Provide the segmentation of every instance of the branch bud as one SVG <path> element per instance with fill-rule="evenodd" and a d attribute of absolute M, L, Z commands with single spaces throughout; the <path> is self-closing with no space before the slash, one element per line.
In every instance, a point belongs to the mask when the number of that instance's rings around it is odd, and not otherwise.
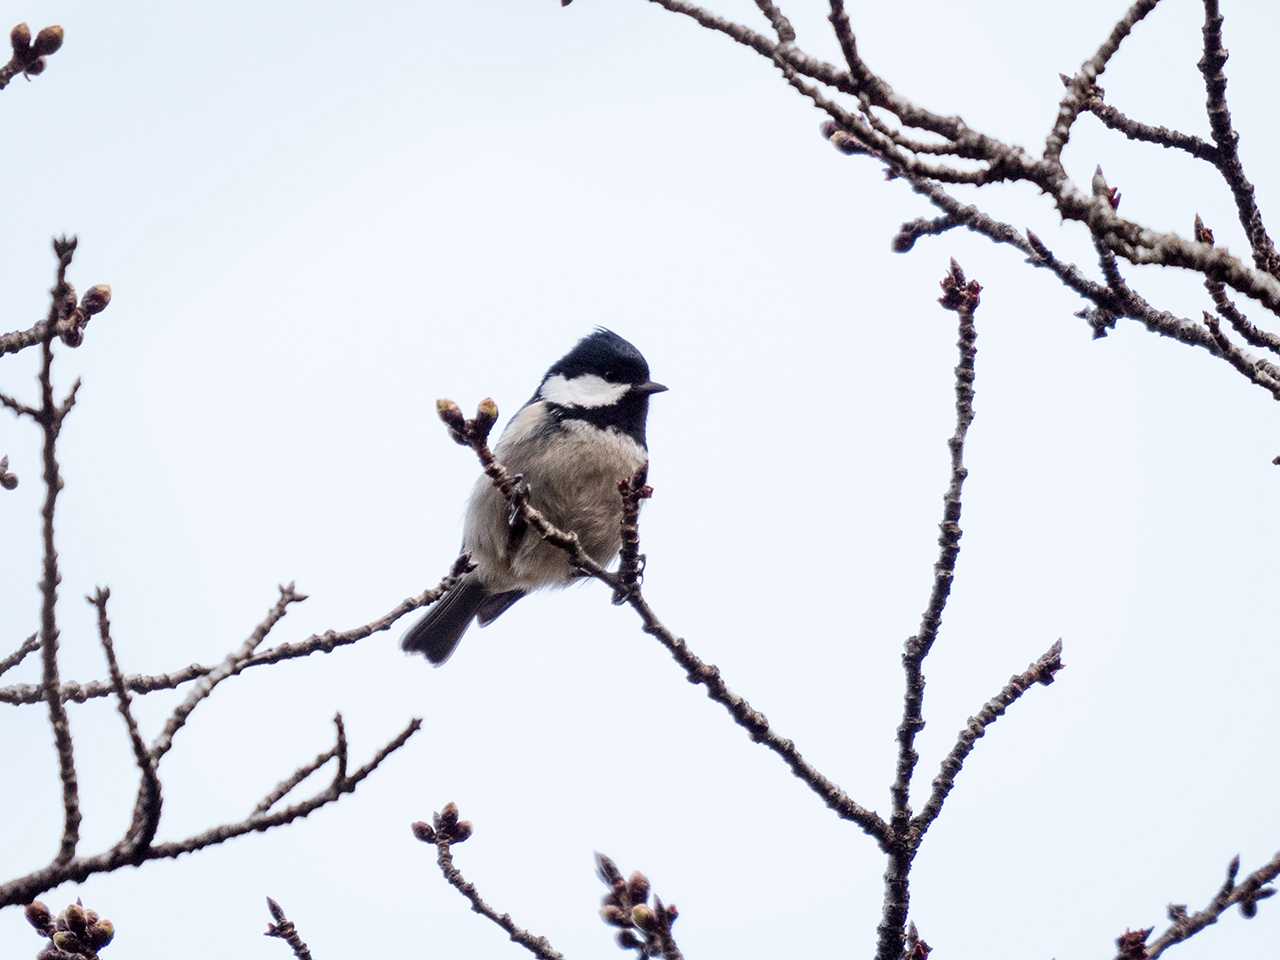
<path fill-rule="evenodd" d="M 635 905 L 631 910 L 631 919 L 635 926 L 642 930 L 647 932 L 653 930 L 656 926 L 657 918 L 653 910 L 644 904 Z"/>
<path fill-rule="evenodd" d="M 423 821 L 418 821 L 411 824 L 411 829 L 416 839 L 425 843 L 435 843 L 436 837 L 435 832 L 431 825 Z"/>
<path fill-rule="evenodd" d="M 451 400 L 440 398 L 437 402 L 437 414 L 448 428 L 451 436 L 457 443 L 467 445 L 466 432 L 466 422 L 458 405 Z"/>
<path fill-rule="evenodd" d="M 65 909 L 63 914 L 68 930 L 80 937 L 87 932 L 87 919 L 84 909 L 79 902 L 68 905 Z"/>
<path fill-rule="evenodd" d="M 30 47 L 31 41 L 31 34 L 28 26 L 24 21 L 14 26 L 11 31 L 10 36 L 11 45 L 15 53 L 19 55 L 25 55 Z"/>
<path fill-rule="evenodd" d="M 451 827 L 457 824 L 459 815 L 459 811 L 456 803 L 450 802 L 441 810 L 440 815 L 441 822 L 445 825 Z"/>
<path fill-rule="evenodd" d="M 39 932 L 47 935 L 52 923 L 52 915 L 50 910 L 43 902 L 34 901 L 25 907 L 25 915 L 28 922 Z"/>
<path fill-rule="evenodd" d="M 99 284 L 90 288 L 81 298 L 80 305 L 85 314 L 91 316 L 101 312 L 109 305 L 111 298 L 111 286 L 106 284 Z"/>
<path fill-rule="evenodd" d="M 629 925 L 630 921 L 627 912 L 617 905 L 607 904 L 601 908 L 600 913 L 602 919 L 607 924 L 619 927 L 625 927 Z"/>
<path fill-rule="evenodd" d="M 26 76 L 37 76 L 44 72 L 46 64 L 42 58 L 37 58 L 30 62 L 23 71 Z"/>
<path fill-rule="evenodd" d="M 467 821 L 461 821 L 452 829 L 452 842 L 457 843 L 461 843 L 465 841 L 472 835 L 473 829 L 471 822 Z"/>
<path fill-rule="evenodd" d="M 88 943 L 94 951 L 100 950 L 109 944 L 114 939 L 114 927 L 110 920 L 101 919 L 91 925 L 88 931 Z"/>
<path fill-rule="evenodd" d="M 57 24 L 43 28 L 36 36 L 33 47 L 34 53 L 38 56 L 46 56 L 57 52 L 63 44 L 64 34 L 63 28 Z"/>
<path fill-rule="evenodd" d="M 496 402 L 491 398 L 486 398 L 479 403 L 474 423 L 476 434 L 482 439 L 486 440 L 498 418 L 499 412 Z"/>
<path fill-rule="evenodd" d="M 1212 246 L 1214 243 L 1214 235 L 1211 229 L 1205 226 L 1199 214 L 1196 214 L 1194 221 L 1194 236 L 1197 241 Z"/>
<path fill-rule="evenodd" d="M 648 898 L 650 890 L 650 884 L 646 876 L 639 871 L 635 871 L 628 880 L 628 894 L 632 902 L 639 904 L 644 903 Z"/>
<path fill-rule="evenodd" d="M 55 947 L 64 952 L 69 954 L 76 955 L 80 954 L 81 942 L 77 936 L 69 931 L 56 931 L 51 938 Z"/>

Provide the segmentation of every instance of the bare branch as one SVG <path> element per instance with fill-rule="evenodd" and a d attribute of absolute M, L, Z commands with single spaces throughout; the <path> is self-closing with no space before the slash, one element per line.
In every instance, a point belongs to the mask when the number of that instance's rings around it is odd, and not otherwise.
<path fill-rule="evenodd" d="M 1217 165 L 1220 154 L 1215 146 L 1198 137 L 1162 126 L 1149 125 L 1132 119 L 1104 101 L 1102 89 L 1095 86 L 1086 98 L 1083 108 L 1095 116 L 1108 128 L 1121 133 L 1131 140 L 1159 145 L 1166 148 L 1182 150 L 1193 157 Z"/>
<path fill-rule="evenodd" d="M 841 818 L 854 822 L 883 847 L 888 841 L 888 825 L 873 811 L 861 806 L 805 760 L 793 741 L 780 737 L 771 727 L 765 716 L 727 686 L 718 668 L 699 659 L 684 642 L 665 627 L 647 603 L 638 585 L 628 586 L 623 580 L 594 561 L 582 548 L 575 533 L 559 530 L 529 503 L 525 488 L 515 482 L 509 471 L 497 461 L 487 444 L 488 434 L 497 418 L 497 405 L 488 398 L 481 403 L 476 419 L 466 421 L 456 403 L 446 400 L 438 401 L 438 412 L 456 441 L 473 449 L 488 477 L 532 528 L 548 542 L 565 551 L 576 568 L 611 587 L 641 618 L 644 631 L 657 638 L 684 670 L 691 683 L 704 685 L 709 698 L 725 707 L 737 724 L 746 730 L 752 739 L 772 751 Z"/>
<path fill-rule="evenodd" d="M 910 787 L 918 757 L 913 743 L 924 723 L 922 714 L 925 686 L 923 663 L 935 643 L 950 592 L 960 548 L 962 492 L 967 472 L 963 459 L 965 441 L 975 413 L 973 408 L 976 348 L 974 314 L 980 302 L 981 285 L 968 279 L 954 259 L 941 285 L 944 293 L 939 302 L 958 316 L 958 363 L 955 369 L 956 425 L 948 443 L 951 461 L 950 481 L 946 491 L 932 586 L 918 632 L 906 641 L 902 658 L 905 676 L 905 692 L 901 722 L 897 730 L 898 753 L 895 777 L 890 791 L 893 803 L 882 919 L 877 929 L 877 960 L 901 960 L 909 902 L 909 874 L 916 847 L 911 838 Z"/>
<path fill-rule="evenodd" d="M 132 822 L 126 837 L 134 857 L 140 857 L 152 842 L 158 828 L 162 809 L 162 790 L 156 769 L 156 763 L 145 744 L 132 711 L 130 695 L 125 687 L 112 640 L 107 609 L 110 592 L 108 588 L 99 588 L 94 596 L 86 599 L 97 608 L 99 636 L 107 661 L 109 673 L 116 692 L 119 712 L 125 723 L 141 779 Z"/>
<path fill-rule="evenodd" d="M 335 776 L 335 783 L 345 779 L 346 773 L 345 766 L 346 748 L 345 731 L 342 725 L 341 714 L 336 714 L 334 720 L 339 735 L 335 745 L 298 769 L 275 787 L 254 807 L 253 814 L 264 814 L 310 776 L 341 753 L 344 761 Z"/>
<path fill-rule="evenodd" d="M 455 561 L 450 571 L 437 586 L 404 600 L 386 614 L 364 625 L 341 632 L 329 630 L 300 641 L 280 644 L 254 656 L 241 664 L 240 671 L 319 653 L 327 654 L 339 648 L 351 645 L 376 633 L 389 629 L 397 620 L 411 612 L 429 606 L 445 594 L 468 569 L 468 557 L 462 556 Z M 207 676 L 220 666 L 195 664 L 166 674 L 126 676 L 125 685 L 132 693 L 143 694 L 174 688 Z M 85 702 L 91 699 L 111 695 L 113 691 L 109 681 L 93 681 L 88 683 L 68 682 L 61 686 L 61 699 L 66 702 Z M 34 684 L 18 684 L 0 688 L 0 703 L 23 705 L 41 702 L 44 696 L 41 686 Z"/>
<path fill-rule="evenodd" d="M 444 878 L 468 900 L 473 911 L 485 917 L 505 931 L 511 940 L 524 948 L 540 960 L 563 960 L 563 956 L 553 948 L 545 937 L 534 935 L 515 924 L 509 914 L 499 914 L 483 899 L 474 885 L 465 879 L 453 862 L 451 847 L 468 839 L 472 833 L 472 825 L 467 821 L 460 821 L 457 805 L 450 803 L 433 816 L 433 825 L 420 821 L 413 824 L 412 829 L 416 838 L 425 843 L 433 843 L 437 850 L 437 863 Z"/>
<path fill-rule="evenodd" d="M 1220 13 L 1218 0 L 1204 0 L 1205 17 L 1203 29 L 1203 55 L 1198 65 L 1204 79 L 1207 93 L 1206 109 L 1213 139 L 1218 151 L 1217 165 L 1230 189 L 1236 204 L 1240 222 L 1246 233 L 1253 251 L 1256 266 L 1274 277 L 1280 277 L 1280 257 L 1266 229 L 1256 202 L 1254 187 L 1245 174 L 1238 152 L 1239 135 L 1234 129 L 1226 97 L 1227 80 L 1223 69 L 1229 56 L 1223 45 L 1222 32 L 1223 19 Z"/>
<path fill-rule="evenodd" d="M 1161 955 L 1172 946 L 1189 939 L 1217 921 L 1221 915 L 1233 905 L 1238 905 L 1244 917 L 1251 918 L 1256 915 L 1258 903 L 1275 895 L 1276 889 L 1268 885 L 1280 876 L 1280 852 L 1269 861 L 1237 884 L 1236 879 L 1240 866 L 1239 856 L 1235 857 L 1228 866 L 1226 879 L 1207 907 L 1196 913 L 1189 915 L 1184 905 L 1170 905 L 1168 912 L 1171 925 L 1152 943 L 1144 944 L 1152 929 L 1127 933 L 1117 941 L 1121 949 L 1120 960 L 1129 960 L 1124 955 L 1126 939 L 1135 940 L 1142 950 L 1134 955 L 1145 960 L 1153 960 Z"/>
<path fill-rule="evenodd" d="M 1062 644 L 1060 639 L 1022 673 L 1011 678 L 998 694 L 984 705 L 960 733 L 956 743 L 943 761 L 938 776 L 934 779 L 931 797 L 921 811 L 912 821 L 913 842 L 917 844 L 940 814 L 946 798 L 952 789 L 965 761 L 989 726 L 1002 716 L 1008 708 L 1035 684 L 1050 685 L 1063 665 L 1061 660 Z"/>
<path fill-rule="evenodd" d="M 421 720 L 415 718 L 399 734 L 386 744 L 364 765 L 340 782 L 335 782 L 308 799 L 274 812 L 256 813 L 244 819 L 218 826 L 175 842 L 153 843 L 139 854 L 133 847 L 129 834 L 109 850 L 91 857 L 78 857 L 66 863 L 57 863 L 0 885 L 0 908 L 13 904 L 25 904 L 43 892 L 67 881 L 81 882 L 92 875 L 147 861 L 176 858 L 254 832 L 264 832 L 299 820 L 355 791 L 359 784 L 375 771 L 389 755 L 401 748 L 421 727 Z"/>
<path fill-rule="evenodd" d="M 78 842 L 81 817 L 72 737 L 64 704 L 58 695 L 59 685 L 58 651 L 59 631 L 56 615 L 57 590 L 60 577 L 54 539 L 54 524 L 58 496 L 63 486 L 57 455 L 56 446 L 65 414 L 60 412 L 54 398 L 52 376 L 53 353 L 51 332 L 40 342 L 42 362 L 38 378 L 41 397 L 37 418 L 42 434 L 42 454 L 45 495 L 41 511 L 43 559 L 40 585 L 41 609 L 42 686 L 54 736 L 63 794 L 64 826 L 54 864 L 65 864 L 74 858 Z M 52 331 L 62 315 L 68 295 L 74 297 L 65 275 L 75 251 L 76 240 L 65 238 L 54 239 L 53 246 L 58 263 L 55 284 L 51 292 L 48 327 Z"/>
<path fill-rule="evenodd" d="M 37 634 L 33 634 L 12 654 L 0 661 L 0 676 L 22 663 L 28 656 L 41 648 L 41 642 Z"/>
<path fill-rule="evenodd" d="M 1137 0 L 1117 23 L 1107 38 L 1092 57 L 1083 63 L 1079 71 L 1067 82 L 1067 91 L 1059 105 L 1058 115 L 1051 131 L 1046 140 L 1043 158 L 1054 163 L 1060 163 L 1060 156 L 1069 138 L 1071 129 L 1081 112 L 1085 109 L 1090 92 L 1125 39 L 1137 24 L 1149 14 L 1158 4 L 1160 0 Z"/>
<path fill-rule="evenodd" d="M 274 899 L 267 897 L 267 902 L 273 921 L 265 932 L 266 936 L 283 939 L 293 951 L 296 960 L 313 960 L 310 951 L 306 944 L 301 938 L 293 922 L 288 919 L 280 905 Z"/>

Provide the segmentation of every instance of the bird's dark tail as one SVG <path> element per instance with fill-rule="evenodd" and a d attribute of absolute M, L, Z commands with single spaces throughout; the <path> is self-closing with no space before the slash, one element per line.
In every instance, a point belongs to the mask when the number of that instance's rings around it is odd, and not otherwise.
<path fill-rule="evenodd" d="M 478 578 L 472 575 L 465 577 L 459 582 L 420 619 L 405 632 L 401 639 L 401 648 L 407 652 L 423 653 L 433 665 L 441 665 L 451 656 L 488 595 Z"/>

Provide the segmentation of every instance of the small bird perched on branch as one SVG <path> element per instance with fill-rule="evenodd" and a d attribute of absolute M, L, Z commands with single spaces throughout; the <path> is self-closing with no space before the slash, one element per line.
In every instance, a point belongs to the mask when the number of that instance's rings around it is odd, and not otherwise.
<path fill-rule="evenodd" d="M 647 464 L 646 423 L 650 396 L 668 389 L 650 379 L 648 364 L 634 345 L 603 327 L 588 335 L 546 372 L 536 393 L 507 424 L 493 452 L 509 471 L 521 475 L 530 503 L 558 528 L 576 533 L 586 554 L 606 566 L 621 548 L 621 501 L 617 484 Z M 403 650 L 423 654 L 436 666 L 446 661 L 473 620 L 485 627 L 531 590 L 569 584 L 576 576 L 565 552 L 543 541 L 509 505 L 500 491 L 483 475 L 477 482 L 465 514 L 463 548 L 476 566 L 402 636 Z"/>

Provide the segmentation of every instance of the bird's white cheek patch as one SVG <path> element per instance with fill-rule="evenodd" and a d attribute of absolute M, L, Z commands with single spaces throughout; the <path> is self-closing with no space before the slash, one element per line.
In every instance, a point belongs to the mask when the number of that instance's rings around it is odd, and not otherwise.
<path fill-rule="evenodd" d="M 611 383 L 594 374 L 585 374 L 570 379 L 558 374 L 547 379 L 541 388 L 540 394 L 543 399 L 553 404 L 583 408 L 594 408 L 608 406 L 618 402 L 630 389 L 629 384 L 617 384 Z"/>

